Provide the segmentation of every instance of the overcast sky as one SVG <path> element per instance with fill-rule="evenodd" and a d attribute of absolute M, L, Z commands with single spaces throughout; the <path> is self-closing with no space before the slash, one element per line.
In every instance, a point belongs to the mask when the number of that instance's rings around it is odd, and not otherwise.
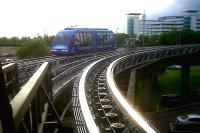
<path fill-rule="evenodd" d="M 34 36 L 46 34 L 51 35 L 55 35 L 59 31 L 67 27 L 78 25 L 76 26 L 81 27 L 105 28 L 109 28 L 115 32 L 117 28 L 119 32 L 126 32 L 126 14 L 132 12 L 138 12 L 142 13 L 145 11 L 148 19 L 157 19 L 157 17 L 165 15 L 174 15 L 181 14 L 184 10 L 189 9 L 200 9 L 200 0 L 0 0 L 0 37 L 5 36 L 9 37 L 16 36 L 20 37 L 25 36 Z"/>

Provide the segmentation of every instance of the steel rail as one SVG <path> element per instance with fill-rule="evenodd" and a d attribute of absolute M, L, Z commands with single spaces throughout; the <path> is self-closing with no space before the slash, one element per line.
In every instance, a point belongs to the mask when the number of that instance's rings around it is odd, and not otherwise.
<path fill-rule="evenodd" d="M 60 89 L 64 87 L 62 86 L 65 86 L 68 81 L 69 80 L 70 80 L 76 76 L 74 75 L 76 75 L 86 66 L 92 62 L 96 60 L 110 56 L 111 53 L 108 54 L 105 54 L 99 55 L 95 57 L 89 57 L 85 59 L 82 60 L 84 61 L 79 60 L 81 61 L 77 64 L 76 62 L 74 65 L 66 67 L 64 71 L 63 69 L 63 72 L 56 76 L 52 78 L 52 80 L 54 91 L 56 95 L 55 96 L 57 95 L 58 90 L 62 90 Z M 112 54 L 116 55 L 119 53 L 115 52 L 117 53 L 112 53 Z M 55 87 L 58 85 L 60 85 L 60 87 Z M 74 63 L 69 63 L 72 64 Z"/>
<path fill-rule="evenodd" d="M 183 46 L 175 46 L 165 47 L 161 47 L 157 49 L 158 50 L 154 49 L 147 51 L 139 52 L 134 54 L 125 56 L 120 58 L 116 60 L 111 63 L 107 70 L 106 76 L 108 88 L 109 88 L 112 95 L 116 102 L 121 108 L 124 113 L 128 116 L 129 116 L 130 120 L 134 123 L 136 122 L 143 130 L 149 133 L 158 132 L 155 128 L 143 118 L 139 113 L 129 102 L 120 92 L 118 87 L 114 80 L 114 76 L 122 71 L 132 66 L 136 66 L 141 65 L 145 63 L 160 59 L 187 54 L 194 54 L 198 52 L 200 52 L 200 45 L 195 45 L 193 46 L 189 45 L 185 45 Z M 117 67 L 117 69 L 114 68 Z M 125 61 L 130 61 L 128 62 Z"/>
<path fill-rule="evenodd" d="M 95 113 L 90 111 L 91 106 L 90 108 L 87 102 L 87 98 L 86 94 L 87 90 L 86 89 L 87 87 L 85 85 L 87 81 L 88 76 L 89 76 L 91 72 L 92 74 L 93 69 L 94 69 L 98 68 L 96 69 L 100 70 L 98 65 L 101 65 L 98 63 L 104 59 L 101 59 L 101 60 L 97 62 L 97 61 L 92 63 L 92 65 L 90 65 L 85 71 L 84 69 L 84 74 L 82 74 L 80 79 L 77 86 L 78 86 L 78 89 L 79 93 L 77 94 L 75 90 L 74 96 L 76 96 L 76 94 L 79 98 L 79 105 L 81 107 L 81 109 L 84 121 L 86 124 L 89 131 L 93 129 L 94 128 L 100 132 L 100 131 L 99 127 L 93 126 L 92 127 L 90 123 L 91 121 L 94 125 L 95 124 L 93 119 L 92 114 L 95 115 L 93 114 Z M 133 53 L 129 51 L 129 52 L 119 54 L 121 53 L 119 53 L 112 56 L 111 55 L 107 55 L 107 58 L 111 60 L 107 63 L 104 64 L 107 64 L 113 60 L 108 57 L 110 57 L 114 59 L 114 58 L 119 57 L 119 55 L 121 56 Z M 82 118 L 78 118 L 81 114 L 76 114 L 79 112 L 75 113 L 75 115 L 79 115 L 77 117 L 77 121 L 78 120 Z M 75 102 L 75 106 L 78 106 L 77 104 L 78 102 L 78 101 L 73 101 Z M 88 119 L 88 112 L 90 115 L 90 119 Z M 82 106 L 80 105 L 81 103 L 80 102 L 82 102 L 83 103 Z M 80 131 L 82 133 L 83 131 L 81 128 Z M 75 107 L 75 111 L 76 109 L 78 107 Z M 93 131 L 91 132 L 95 132 L 97 131 Z M 104 57 L 106 57 L 105 55 Z M 84 110 L 86 111 L 83 111 Z"/>
<path fill-rule="evenodd" d="M 87 102 L 85 88 L 85 84 L 87 76 L 87 75 L 93 66 L 102 60 L 104 59 L 102 59 L 94 62 L 85 69 L 80 79 L 79 86 L 79 100 L 81 108 L 83 115 L 85 121 L 87 126 L 90 133 L 98 133 L 100 132 L 97 125 L 96 124 L 94 120 L 91 112 L 89 108 L 89 106 Z"/>
<path fill-rule="evenodd" d="M 111 63 L 107 70 L 106 75 L 107 84 L 111 91 L 109 92 L 111 92 L 114 99 L 118 102 L 120 107 L 126 112 L 131 119 L 134 123 L 136 122 L 143 130 L 149 133 L 156 133 L 157 131 L 153 128 L 151 126 L 142 116 L 142 115 L 139 114 L 139 112 L 137 112 L 120 92 L 119 89 L 114 81 L 113 70 L 113 68 L 116 63 L 117 62 L 123 58 L 123 57 L 120 58 Z"/>
<path fill-rule="evenodd" d="M 83 62 L 86 60 L 91 59 L 92 56 L 96 57 L 101 56 L 107 52 L 101 52 L 99 53 L 94 53 L 82 55 L 72 56 L 60 56 L 62 57 L 55 56 L 51 56 L 36 58 L 23 60 L 15 61 L 13 62 L 16 62 L 18 66 L 19 79 L 21 82 L 20 81 L 21 86 L 24 82 L 26 82 L 28 78 L 32 76 L 32 75 L 42 63 L 46 61 L 50 62 L 52 71 L 54 76 L 56 76 L 58 75 L 70 67 L 73 67 L 73 65 L 80 64 L 79 62 Z M 110 53 L 114 53 L 117 51 L 109 51 L 109 55 Z"/>

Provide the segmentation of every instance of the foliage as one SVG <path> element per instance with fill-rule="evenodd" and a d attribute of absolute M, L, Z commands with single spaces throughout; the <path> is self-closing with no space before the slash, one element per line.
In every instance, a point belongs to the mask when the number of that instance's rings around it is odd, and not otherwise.
<path fill-rule="evenodd" d="M 181 75 L 180 74 L 180 70 L 168 70 L 164 75 L 160 75 L 158 79 L 159 83 L 159 87 L 162 92 L 165 93 L 175 93 L 180 94 L 180 79 Z M 200 88 L 199 84 L 200 72 L 200 67 L 192 67 L 191 66 L 190 71 L 189 86 L 192 92 L 192 90 L 199 90 Z"/>
<path fill-rule="evenodd" d="M 200 42 L 200 32 L 195 32 L 191 30 L 183 30 L 180 34 L 181 40 L 181 44 L 199 44 Z"/>
<path fill-rule="evenodd" d="M 51 46 L 51 44 L 55 36 L 50 36 L 44 35 L 44 37 L 42 38 L 47 46 Z"/>
<path fill-rule="evenodd" d="M 177 45 L 181 44 L 179 45 L 188 44 L 199 44 L 200 42 L 200 32 L 197 31 L 196 33 L 195 31 L 188 29 L 184 29 L 186 30 L 179 30 L 181 31 L 174 30 L 166 33 L 162 33 L 160 36 L 159 40 L 160 44 L 165 45 Z"/>
<path fill-rule="evenodd" d="M 44 40 L 45 44 L 48 46 L 50 46 L 53 40 L 53 38 L 56 36 L 49 36 L 45 35 L 42 37 L 43 36 L 39 36 L 32 38 L 28 37 L 24 37 L 20 38 L 16 37 L 9 38 L 5 37 L 0 37 L 0 47 L 19 47 L 24 44 L 24 43 L 28 41 L 29 42 L 34 40 L 35 39 L 40 39 Z"/>
<path fill-rule="evenodd" d="M 178 31 L 174 30 L 166 33 L 161 34 L 160 39 L 160 43 L 166 45 L 178 45 Z"/>
<path fill-rule="evenodd" d="M 159 87 L 163 94 L 164 93 L 175 93 L 179 94 L 180 92 L 180 70 L 167 70 L 165 74 L 159 76 L 158 81 Z"/>
<path fill-rule="evenodd" d="M 196 66 L 197 67 L 192 67 L 190 70 L 190 76 L 189 85 L 192 90 L 200 90 L 199 80 L 200 78 L 200 67 Z"/>
<path fill-rule="evenodd" d="M 43 39 L 35 38 L 33 39 L 30 40 L 32 41 L 27 41 L 17 50 L 17 54 L 16 52 L 18 58 L 31 58 L 45 56 L 50 54 L 50 50 L 49 49 L 46 45 L 44 40 Z"/>
<path fill-rule="evenodd" d="M 180 76 L 181 78 L 180 70 L 168 70 L 164 75 L 160 75 L 158 79 L 159 87 L 163 92 L 168 93 L 175 93 L 179 94 L 181 90 L 180 89 Z M 198 80 L 200 77 L 200 67 L 196 66 L 195 67 L 191 67 L 190 70 L 190 76 L 189 85 L 191 90 L 199 90 L 199 80 Z"/>
<path fill-rule="evenodd" d="M 144 38 L 144 45 L 147 46 L 159 45 L 159 40 L 158 42 L 159 38 L 159 35 L 155 35 L 149 36 L 150 35 L 145 35 Z M 119 46 L 122 46 L 123 45 L 125 40 L 130 37 L 136 38 L 136 35 L 131 35 L 123 33 L 120 33 L 116 34 L 116 39 Z M 138 40 L 136 40 L 136 45 L 137 43 L 140 47 L 143 43 L 143 35 L 140 35 L 138 38 Z"/>
<path fill-rule="evenodd" d="M 147 46 L 152 46 L 159 45 L 158 38 L 159 40 L 159 35 L 150 35 L 152 36 L 148 35 L 144 35 L 144 45 Z M 141 47 L 143 44 L 143 35 L 140 35 L 138 38 L 137 42 Z"/>
<path fill-rule="evenodd" d="M 118 47 L 122 47 L 124 42 L 129 36 L 128 34 L 122 33 L 119 33 L 115 34 L 116 39 L 118 46 Z"/>

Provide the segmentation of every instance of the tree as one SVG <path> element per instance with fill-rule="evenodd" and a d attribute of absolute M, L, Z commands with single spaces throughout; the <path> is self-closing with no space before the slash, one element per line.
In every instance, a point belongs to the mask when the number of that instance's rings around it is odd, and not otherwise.
<path fill-rule="evenodd" d="M 115 35 L 118 46 L 123 46 L 124 41 L 129 37 L 129 35 L 124 33 L 119 33 L 115 34 Z"/>
<path fill-rule="evenodd" d="M 0 43 L 8 43 L 9 41 L 10 40 L 6 37 L 2 37 L 1 39 L 0 37 Z"/>
<path fill-rule="evenodd" d="M 161 34 L 159 39 L 159 43 L 163 45 L 178 45 L 179 41 L 178 38 L 179 40 L 178 36 L 179 38 L 179 30 L 178 32 L 175 28 L 175 30 L 173 30 L 169 32 L 163 33 Z"/>
<path fill-rule="evenodd" d="M 162 33 L 160 36 L 159 40 L 160 44 L 165 45 L 168 43 L 167 40 L 167 33 Z"/>
<path fill-rule="evenodd" d="M 177 45 L 181 44 L 179 45 L 186 44 L 199 44 L 200 42 L 200 32 L 196 32 L 190 29 L 186 29 L 182 30 L 179 31 L 175 30 L 165 33 L 162 33 L 159 39 L 160 44 L 165 45 Z"/>
<path fill-rule="evenodd" d="M 190 44 L 197 43 L 196 40 L 197 40 L 195 36 L 195 32 L 193 30 L 187 29 L 185 30 L 180 31 L 180 43 L 183 44 Z"/>
<path fill-rule="evenodd" d="M 51 36 L 45 35 L 43 38 L 47 46 L 51 46 L 51 44 L 53 40 L 55 37 L 56 36 Z"/>
<path fill-rule="evenodd" d="M 43 39 L 33 38 L 35 39 L 33 39 L 30 41 L 26 41 L 18 50 L 16 54 L 18 58 L 31 58 L 45 56 L 50 55 L 50 51 L 48 47 L 46 45 Z"/>
<path fill-rule="evenodd" d="M 152 36 L 148 35 L 144 35 L 144 45 L 146 46 L 150 46 L 159 45 L 158 38 L 159 40 L 159 35 L 150 35 Z M 142 46 L 143 42 L 143 35 L 139 35 L 137 43 L 141 46 Z"/>

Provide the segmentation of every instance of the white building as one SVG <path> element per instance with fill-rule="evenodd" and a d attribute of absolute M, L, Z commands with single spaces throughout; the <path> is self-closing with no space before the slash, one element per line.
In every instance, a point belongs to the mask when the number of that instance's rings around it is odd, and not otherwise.
<path fill-rule="evenodd" d="M 132 30 L 133 32 L 133 34 L 135 34 L 138 36 L 144 32 L 144 34 L 149 35 L 158 35 L 162 33 L 170 31 L 174 29 L 179 30 L 186 29 L 190 29 L 196 31 L 200 31 L 200 17 L 198 16 L 196 16 L 197 10 L 188 10 L 184 16 L 171 16 L 159 17 L 158 20 L 145 20 L 144 16 L 142 20 L 139 20 L 139 14 L 137 17 L 138 17 L 138 20 L 136 20 L 134 18 L 133 25 L 133 26 L 130 25 L 132 24 L 128 22 L 127 27 L 128 31 L 132 31 L 131 30 L 131 28 L 134 26 L 134 29 L 139 29 L 139 33 L 138 34 L 138 30 Z M 135 27 L 136 26 L 138 26 L 138 21 L 139 21 L 139 27 Z M 128 32 L 129 35 L 130 32 Z M 129 18 L 129 16 L 127 17 Z M 127 20 L 129 21 L 131 20 Z"/>
<path fill-rule="evenodd" d="M 145 20 L 144 26 L 143 24 L 143 20 L 140 20 L 140 34 L 143 34 L 143 26 L 144 28 L 144 34 L 153 35 L 157 34 L 161 34 L 161 33 L 170 31 L 174 29 L 181 30 L 179 29 L 183 29 L 184 21 L 184 17 L 180 16 L 169 16 L 165 17 L 161 17 L 157 19 L 159 20 Z"/>

